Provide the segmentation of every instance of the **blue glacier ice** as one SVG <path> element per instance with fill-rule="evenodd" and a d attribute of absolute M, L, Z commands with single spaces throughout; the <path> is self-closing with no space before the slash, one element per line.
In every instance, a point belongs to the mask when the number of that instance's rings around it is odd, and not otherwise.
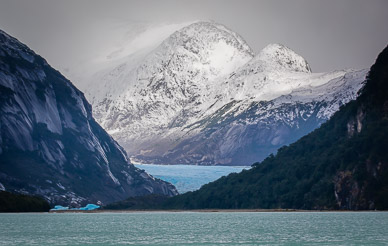
<path fill-rule="evenodd" d="M 234 172 L 239 172 L 245 169 L 249 169 L 249 166 L 209 166 L 187 165 L 166 165 L 144 164 L 135 164 L 135 166 L 146 171 L 148 173 L 155 177 L 171 183 L 176 186 L 177 189 L 181 194 L 189 191 L 193 191 L 199 189 L 203 185 L 210 182 Z"/>
<path fill-rule="evenodd" d="M 91 210 L 94 210 L 100 208 L 100 206 L 93 204 L 88 204 L 84 207 L 82 207 L 78 210 L 89 210 L 87 211 Z"/>
<path fill-rule="evenodd" d="M 87 211 L 94 210 L 100 208 L 100 206 L 93 204 L 88 204 L 84 207 L 78 208 L 73 208 L 69 209 L 69 207 L 65 207 L 58 205 L 57 204 L 54 208 L 50 209 L 50 211 L 54 211 L 71 210 L 82 210 Z"/>
<path fill-rule="evenodd" d="M 57 206 L 53 206 L 55 207 L 50 210 L 52 211 L 67 210 L 69 210 L 69 207 L 64 207 L 59 205 L 55 205 Z"/>

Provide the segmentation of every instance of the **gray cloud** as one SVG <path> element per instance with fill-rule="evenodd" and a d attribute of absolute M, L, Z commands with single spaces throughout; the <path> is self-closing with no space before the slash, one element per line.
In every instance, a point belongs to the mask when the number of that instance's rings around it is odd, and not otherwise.
<path fill-rule="evenodd" d="M 88 60 L 88 54 L 101 47 L 92 40 L 110 35 L 108 23 L 119 22 L 125 23 L 142 22 L 180 22 L 190 20 L 212 20 L 224 24 L 244 37 L 253 49 L 257 52 L 269 43 L 281 43 L 288 46 L 306 58 L 315 72 L 347 68 L 363 68 L 370 67 L 379 52 L 388 44 L 388 1 L 384 0 L 276 0 L 262 1 L 238 0 L 234 1 L 222 0 L 164 0 L 114 1 L 88 0 L 68 0 L 64 1 L 54 0 L 0 0 L 0 28 L 15 36 L 46 58 L 55 66 L 63 67 L 79 60 Z"/>

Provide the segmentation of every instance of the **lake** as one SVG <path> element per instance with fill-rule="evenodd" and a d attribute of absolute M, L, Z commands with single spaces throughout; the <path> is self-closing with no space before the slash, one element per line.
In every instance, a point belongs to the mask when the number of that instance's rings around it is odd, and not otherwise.
<path fill-rule="evenodd" d="M 209 166 L 187 165 L 165 165 L 143 164 L 135 164 L 136 167 L 143 169 L 148 173 L 155 177 L 171 183 L 175 186 L 180 193 L 184 193 L 188 191 L 193 191 L 199 189 L 203 185 L 210 182 L 234 172 L 239 172 L 245 169 L 249 169 L 249 166 Z"/>
<path fill-rule="evenodd" d="M 143 245 L 388 245 L 388 212 L 213 212 L 138 212 L 134 213 L 60 213 L 0 214 L 0 245 Z"/>

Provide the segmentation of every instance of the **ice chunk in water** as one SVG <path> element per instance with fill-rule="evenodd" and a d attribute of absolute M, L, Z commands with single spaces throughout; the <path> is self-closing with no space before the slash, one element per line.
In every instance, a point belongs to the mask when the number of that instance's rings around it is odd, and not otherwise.
<path fill-rule="evenodd" d="M 80 210 L 94 210 L 100 208 L 100 206 L 93 204 L 88 204 L 84 207 L 81 207 Z"/>
<path fill-rule="evenodd" d="M 51 210 L 51 211 L 64 210 L 69 210 L 69 207 L 65 207 L 58 205 L 57 205 L 52 209 Z"/>

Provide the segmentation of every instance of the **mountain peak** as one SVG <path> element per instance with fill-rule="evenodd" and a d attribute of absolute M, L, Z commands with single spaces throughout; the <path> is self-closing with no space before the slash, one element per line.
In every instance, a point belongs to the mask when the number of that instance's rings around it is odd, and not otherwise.
<path fill-rule="evenodd" d="M 264 61 L 272 66 L 278 68 L 282 68 L 293 71 L 311 73 L 311 69 L 309 65 L 305 59 L 294 51 L 286 46 L 278 43 L 268 44 L 264 49 L 262 49 L 257 56 L 257 59 Z"/>
<path fill-rule="evenodd" d="M 190 69 L 193 67 L 208 71 L 207 74 L 214 78 L 226 75 L 232 72 L 253 58 L 253 51 L 241 36 L 222 25 L 217 23 L 204 21 L 199 21 L 177 31 L 168 38 L 163 43 L 159 48 L 158 57 L 164 57 L 168 60 L 174 59 L 175 55 L 184 57 L 186 61 L 190 60 L 191 64 Z M 173 62 L 168 64 L 174 65 Z"/>
<path fill-rule="evenodd" d="M 240 35 L 221 24 L 215 22 L 209 21 L 199 21 L 185 27 L 178 31 L 174 34 L 186 35 L 186 38 L 193 38 L 197 40 L 200 39 L 204 39 L 210 41 L 228 40 L 231 44 L 237 47 L 253 56 L 253 51 L 246 42 Z"/>
<path fill-rule="evenodd" d="M 208 22 L 200 21 L 185 27 L 175 32 L 145 58 L 135 70 L 135 79 L 138 82 L 133 82 L 135 89 L 131 90 L 132 95 L 131 98 L 135 98 L 147 96 L 154 100 L 154 95 L 158 94 L 158 101 L 174 101 L 183 106 L 209 91 L 211 84 L 241 67 L 253 58 L 253 51 L 241 36 L 222 25 L 212 22 Z M 125 80 L 120 84 L 129 84 Z M 121 95 L 122 89 L 116 94 Z"/>

